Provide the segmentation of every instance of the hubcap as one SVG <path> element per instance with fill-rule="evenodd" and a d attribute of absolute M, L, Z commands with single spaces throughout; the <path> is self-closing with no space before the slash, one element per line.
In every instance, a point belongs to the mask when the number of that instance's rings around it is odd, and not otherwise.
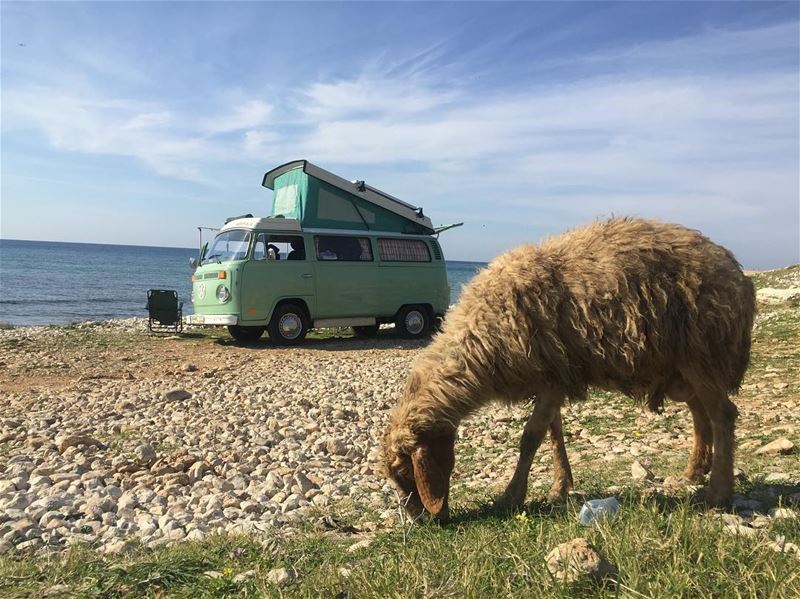
<path fill-rule="evenodd" d="M 298 315 L 290 313 L 283 315 L 279 321 L 278 326 L 280 333 L 284 338 L 289 340 L 297 338 L 299 336 L 302 329 L 302 322 Z"/>
<path fill-rule="evenodd" d="M 424 316 L 419 311 L 413 310 L 408 313 L 405 318 L 405 326 L 408 332 L 414 335 L 421 333 L 424 327 L 425 321 Z"/>

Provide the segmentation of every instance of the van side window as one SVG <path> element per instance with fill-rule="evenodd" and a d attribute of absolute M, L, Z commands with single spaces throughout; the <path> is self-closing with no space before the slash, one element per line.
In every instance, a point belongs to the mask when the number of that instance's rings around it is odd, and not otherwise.
<path fill-rule="evenodd" d="M 378 240 L 378 246 L 380 258 L 383 261 L 418 262 L 431 262 L 430 252 L 427 245 L 424 241 L 416 239 L 388 239 L 382 238 Z"/>
<path fill-rule="evenodd" d="M 288 250 L 287 260 L 305 260 L 306 258 L 304 241 L 302 237 L 295 236 L 290 238 L 289 237 L 287 252 Z"/>
<path fill-rule="evenodd" d="M 274 234 L 260 233 L 256 239 L 253 252 L 253 259 L 256 260 L 305 260 L 305 247 L 303 238 L 299 236 Z"/>
<path fill-rule="evenodd" d="M 253 251 L 253 260 L 265 260 L 267 253 L 267 235 L 262 233 L 257 236 Z"/>
<path fill-rule="evenodd" d="M 340 236 L 315 236 L 316 254 L 318 260 L 329 261 L 373 261 L 371 246 L 368 238 Z"/>

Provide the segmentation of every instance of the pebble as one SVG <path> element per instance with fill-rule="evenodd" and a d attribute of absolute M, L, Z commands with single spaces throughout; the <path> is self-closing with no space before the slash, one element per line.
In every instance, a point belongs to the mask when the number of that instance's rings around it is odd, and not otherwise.
<path fill-rule="evenodd" d="M 800 515 L 798 511 L 792 509 L 786 508 L 775 508 L 770 511 L 770 516 L 774 519 L 797 519 Z"/>
<path fill-rule="evenodd" d="M 764 482 L 768 484 L 778 484 L 787 482 L 791 480 L 791 476 L 786 473 L 770 473 L 764 478 Z"/>
<path fill-rule="evenodd" d="M 800 546 L 794 543 L 783 540 L 782 542 L 774 541 L 769 543 L 769 547 L 775 551 L 780 553 L 784 553 L 795 556 L 800 561 Z"/>
<path fill-rule="evenodd" d="M 285 568 L 277 568 L 269 571 L 265 578 L 267 582 L 279 586 L 286 586 L 297 578 L 297 573 L 293 570 Z"/>
<path fill-rule="evenodd" d="M 565 583 L 571 583 L 581 579 L 601 580 L 608 577 L 613 578 L 617 575 L 617 568 L 602 556 L 591 543 L 584 538 L 576 538 L 557 546 L 549 552 L 545 559 L 548 570 L 557 579 Z"/>
<path fill-rule="evenodd" d="M 724 532 L 734 536 L 748 537 L 751 538 L 755 537 L 759 534 L 758 530 L 742 524 L 728 524 L 723 527 Z"/>
<path fill-rule="evenodd" d="M 257 574 L 255 570 L 248 570 L 235 575 L 232 579 L 232 583 L 240 584 L 244 582 L 248 579 L 253 577 Z"/>
<path fill-rule="evenodd" d="M 123 554 L 131 552 L 135 549 L 135 544 L 128 540 L 115 540 L 103 546 L 102 552 L 108 554 Z"/>
<path fill-rule="evenodd" d="M 351 545 L 347 548 L 348 553 L 354 553 L 360 550 L 368 548 L 373 542 L 373 539 L 365 539 L 355 543 Z"/>

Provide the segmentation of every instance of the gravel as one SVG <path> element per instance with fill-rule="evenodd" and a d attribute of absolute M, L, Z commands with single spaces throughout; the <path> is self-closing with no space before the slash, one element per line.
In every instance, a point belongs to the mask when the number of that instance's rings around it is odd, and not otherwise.
<path fill-rule="evenodd" d="M 145 330 L 142 318 L 66 327 L 29 327 L 0 330 L 0 360 L 9 374 L 0 377 L 5 395 L 0 412 L 0 551 L 62 551 L 71 545 L 88 543 L 107 553 L 125 553 L 139 543 L 152 547 L 219 533 L 288 534 L 310 518 L 334 513 L 341 506 L 348 506 L 376 528 L 396 526 L 398 515 L 394 488 L 378 474 L 378 449 L 389 411 L 399 398 L 409 368 L 424 344 L 391 337 L 314 341 L 289 349 L 260 345 L 247 347 L 175 338 L 145 338 L 147 349 L 132 343 L 115 347 L 71 345 L 75 335 L 129 338 Z M 649 457 L 688 453 L 692 424 L 682 407 L 673 406 L 662 416 L 644 415 L 628 402 L 629 414 L 639 414 L 633 423 L 596 430 L 574 424 L 586 410 L 614 421 L 619 408 L 597 400 L 564 410 L 569 453 L 574 464 L 624 464 L 625 475 L 653 485 Z M 457 447 L 456 488 L 499 490 L 515 464 L 518 436 L 531 407 L 496 405 L 465 421 Z M 740 536 L 772 519 L 795 517 L 796 511 L 783 509 L 764 515 L 762 498 L 737 496 L 737 507 L 751 514 L 724 525 Z M 544 491 L 550 484 L 550 454 L 543 448 L 532 469 L 531 488 Z M 275 571 L 274 584 L 285 584 L 295 573 Z M 790 464 L 781 483 L 800 478 Z M 19 373 L 45 372 L 21 385 Z M 792 436 L 797 419 L 779 423 Z M 480 450 L 480 462 L 470 461 L 471 449 Z M 770 387 L 771 395 L 790 392 Z"/>

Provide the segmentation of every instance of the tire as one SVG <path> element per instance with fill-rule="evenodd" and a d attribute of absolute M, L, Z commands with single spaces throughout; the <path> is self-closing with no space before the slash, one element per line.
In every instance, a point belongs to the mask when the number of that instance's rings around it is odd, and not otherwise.
<path fill-rule="evenodd" d="M 283 304 L 276 309 L 268 326 L 269 333 L 271 341 L 278 345 L 295 345 L 301 342 L 305 337 L 309 328 L 308 318 L 304 309 L 296 304 Z"/>
<path fill-rule="evenodd" d="M 397 329 L 400 336 L 404 338 L 413 339 L 421 338 L 427 335 L 431 328 L 432 320 L 428 310 L 422 306 L 416 305 L 402 307 L 398 314 L 395 323 Z"/>
<path fill-rule="evenodd" d="M 373 338 L 377 336 L 379 328 L 379 325 L 375 325 L 355 326 L 354 325 L 353 330 L 356 337 L 365 338 Z"/>
<path fill-rule="evenodd" d="M 233 325 L 227 327 L 230 334 L 236 341 L 243 342 L 255 342 L 261 337 L 266 329 L 264 326 L 243 326 Z"/>

